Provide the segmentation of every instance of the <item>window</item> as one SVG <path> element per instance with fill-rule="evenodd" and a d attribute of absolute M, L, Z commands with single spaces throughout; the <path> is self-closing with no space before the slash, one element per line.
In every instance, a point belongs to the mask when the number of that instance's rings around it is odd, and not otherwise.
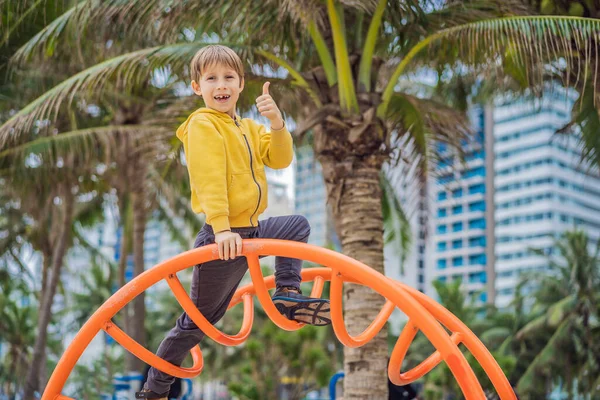
<path fill-rule="evenodd" d="M 438 281 L 442 282 L 446 282 L 447 281 L 447 277 L 443 276 L 442 276 L 438 278 Z"/>
<path fill-rule="evenodd" d="M 486 255 L 482 253 L 480 254 L 470 255 L 469 258 L 469 265 L 485 265 L 486 263 Z"/>
<path fill-rule="evenodd" d="M 485 168 L 482 166 L 481 166 L 474 169 L 469 170 L 464 174 L 464 178 L 470 178 L 478 176 L 485 176 Z"/>
<path fill-rule="evenodd" d="M 485 185 L 482 183 L 478 184 L 477 184 L 469 186 L 468 191 L 469 194 L 474 194 L 485 193 Z"/>
<path fill-rule="evenodd" d="M 447 226 L 445 225 L 438 225 L 437 228 L 437 233 L 439 234 L 443 234 L 447 233 Z"/>
<path fill-rule="evenodd" d="M 440 252 L 447 250 L 447 243 L 445 242 L 439 242 L 437 245 L 437 250 Z"/>
<path fill-rule="evenodd" d="M 453 161 L 453 157 L 449 156 L 450 157 L 444 157 L 441 159 L 440 160 L 438 166 L 440 169 L 448 167 L 452 165 Z"/>
<path fill-rule="evenodd" d="M 447 209 L 445 208 L 441 208 L 439 209 L 438 210 L 438 217 L 446 217 L 447 215 Z"/>
<path fill-rule="evenodd" d="M 439 201 L 446 200 L 447 198 L 447 193 L 445 191 L 442 191 L 438 192 L 438 199 Z"/>
<path fill-rule="evenodd" d="M 482 271 L 482 272 L 473 273 L 469 274 L 469 282 L 472 283 L 486 283 L 487 281 L 486 277 L 486 273 Z"/>
<path fill-rule="evenodd" d="M 463 243 L 462 239 L 457 239 L 459 240 L 453 240 L 452 243 L 452 248 L 455 249 L 459 249 L 463 247 Z"/>
<path fill-rule="evenodd" d="M 469 204 L 469 212 L 480 211 L 485 211 L 485 202 L 483 201 L 478 201 Z"/>
<path fill-rule="evenodd" d="M 469 247 L 476 247 L 480 246 L 485 247 L 486 243 L 486 239 L 485 236 L 480 236 L 476 237 L 473 237 L 469 239 Z"/>
<path fill-rule="evenodd" d="M 418 268 L 420 269 L 424 269 L 424 262 L 423 260 L 419 260 L 418 263 Z"/>
<path fill-rule="evenodd" d="M 439 259 L 437 262 L 437 268 L 440 269 L 445 269 L 447 267 L 447 263 L 446 259 Z"/>
<path fill-rule="evenodd" d="M 440 176 L 438 179 L 438 183 L 442 185 L 447 184 L 453 180 L 454 180 L 454 176 L 451 174 L 445 174 L 447 175 Z"/>
<path fill-rule="evenodd" d="M 453 190 L 452 193 L 453 198 L 460 198 L 462 196 L 463 192 L 462 188 L 460 188 Z"/>
<path fill-rule="evenodd" d="M 453 207 L 452 208 L 452 212 L 454 215 L 459 214 L 461 214 L 463 210 L 463 206 L 462 205 L 458 205 Z"/>
<path fill-rule="evenodd" d="M 452 266 L 455 267 L 459 267 L 464 265 L 463 262 L 463 257 L 461 256 L 457 257 L 452 258 Z"/>
<path fill-rule="evenodd" d="M 463 230 L 463 223 L 461 222 L 456 222 L 452 224 L 452 231 L 455 232 L 459 232 Z"/>
<path fill-rule="evenodd" d="M 485 220 L 484 218 L 477 218 L 479 219 L 474 219 L 469 221 L 469 229 L 485 229 L 486 225 Z"/>
<path fill-rule="evenodd" d="M 487 302 L 487 294 L 486 292 L 482 292 L 479 298 L 481 302 Z"/>
<path fill-rule="evenodd" d="M 465 157 L 466 161 L 469 161 L 477 159 L 483 159 L 485 156 L 485 154 L 483 150 L 479 150 L 470 154 Z"/>

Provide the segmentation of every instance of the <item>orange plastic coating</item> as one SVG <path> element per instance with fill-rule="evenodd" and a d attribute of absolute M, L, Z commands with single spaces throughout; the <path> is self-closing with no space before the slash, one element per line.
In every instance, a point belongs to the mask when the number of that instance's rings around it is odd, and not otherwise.
<path fill-rule="evenodd" d="M 252 296 L 248 294 L 243 295 L 244 309 L 244 315 L 241 329 L 238 335 L 230 336 L 223 333 L 212 325 L 202 314 L 196 307 L 186 292 L 176 275 L 171 275 L 167 280 L 170 287 L 182 307 L 195 324 L 209 337 L 218 343 L 229 346 L 234 346 L 243 343 L 249 335 L 252 327 L 254 315 L 254 309 Z"/>
<path fill-rule="evenodd" d="M 98 332 L 104 330 L 129 351 L 150 365 L 173 376 L 190 377 L 198 375 L 203 367 L 202 356 L 198 346 L 191 350 L 194 361 L 193 368 L 177 367 L 156 356 L 129 337 L 112 322 L 113 315 L 138 295 L 165 278 L 179 302 L 197 325 L 213 340 L 226 345 L 236 345 L 244 342 L 251 331 L 253 316 L 252 296 L 256 295 L 266 313 L 276 325 L 286 330 L 298 330 L 304 325 L 286 319 L 275 308 L 268 291 L 275 286 L 274 276 L 263 278 L 259 263 L 259 255 L 272 255 L 301 259 L 327 267 L 302 269 L 302 281 L 307 282 L 314 281 L 311 296 L 320 297 L 325 279 L 331 281 L 331 307 L 333 330 L 345 346 L 361 346 L 368 342 L 382 329 L 396 306 L 406 314 L 409 321 L 400 336 L 391 356 L 388 373 L 391 380 L 397 384 L 405 384 L 421 377 L 443 360 L 450 368 L 466 399 L 485 399 L 484 393 L 472 370 L 458 346 L 461 342 L 470 351 L 489 377 L 501 400 L 515 400 L 516 396 L 500 367 L 479 339 L 459 320 L 442 306 L 415 289 L 390 279 L 359 262 L 342 254 L 323 248 L 298 242 L 269 239 L 243 240 L 243 255 L 247 257 L 252 283 L 238 288 L 229 306 L 244 302 L 244 316 L 240 332 L 234 336 L 227 335 L 215 328 L 194 306 L 175 274 L 191 266 L 218 259 L 217 245 L 206 246 L 180 254 L 146 271 L 124 286 L 103 304 L 82 327 L 59 361 L 46 387 L 42 400 L 68 400 L 61 393 L 69 375 L 83 352 Z M 387 302 L 377 317 L 360 335 L 353 337 L 348 334 L 343 318 L 342 305 L 343 282 L 357 283 L 369 287 L 386 298 Z M 400 370 L 403 359 L 418 330 L 422 331 L 435 347 L 437 351 L 418 366 L 403 374 Z M 454 333 L 449 336 L 444 327 Z"/>

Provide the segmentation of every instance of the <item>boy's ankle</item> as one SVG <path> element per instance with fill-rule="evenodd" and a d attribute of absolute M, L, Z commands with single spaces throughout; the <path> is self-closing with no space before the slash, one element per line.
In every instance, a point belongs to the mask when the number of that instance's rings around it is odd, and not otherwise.
<path fill-rule="evenodd" d="M 276 288 L 276 292 L 293 292 L 295 293 L 302 294 L 300 288 L 293 286 L 279 286 Z"/>

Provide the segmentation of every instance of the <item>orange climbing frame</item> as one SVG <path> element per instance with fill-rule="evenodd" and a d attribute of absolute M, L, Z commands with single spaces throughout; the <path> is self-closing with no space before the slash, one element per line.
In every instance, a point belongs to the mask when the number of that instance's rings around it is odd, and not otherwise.
<path fill-rule="evenodd" d="M 217 245 L 206 246 L 180 254 L 148 270 L 124 286 L 106 301 L 83 326 L 61 358 L 46 387 L 42 400 L 69 400 L 61 392 L 75 364 L 96 334 L 103 330 L 129 351 L 148 364 L 171 375 L 186 378 L 199 375 L 204 367 L 199 345 L 192 349 L 193 366 L 189 368 L 178 367 L 158 357 L 140 345 L 120 329 L 111 321 L 117 312 L 138 295 L 165 278 L 187 315 L 211 338 L 221 344 L 231 346 L 243 343 L 250 334 L 253 321 L 253 295 L 257 297 L 265 312 L 279 328 L 291 331 L 301 328 L 303 324 L 288 320 L 277 311 L 267 291 L 275 286 L 274 276 L 263 278 L 258 256 L 269 255 L 297 258 L 326 266 L 326 268 L 302 269 L 302 281 L 314 281 L 311 296 L 320 297 L 325 280 L 331 280 L 330 294 L 332 323 L 335 334 L 346 347 L 359 347 L 368 342 L 383 328 L 394 308 L 398 307 L 409 319 L 392 352 L 388 373 L 392 382 L 400 385 L 412 382 L 426 374 L 443 360 L 450 368 L 466 399 L 485 399 L 484 392 L 458 345 L 463 343 L 484 369 L 502 400 L 516 399 L 514 392 L 498 364 L 480 340 L 457 318 L 443 307 L 420 292 L 388 278 L 356 260 L 328 249 L 297 242 L 269 239 L 252 239 L 243 241 L 243 255 L 247 257 L 252 283 L 237 290 L 228 308 L 243 301 L 244 315 L 240 332 L 232 336 L 222 332 L 209 323 L 196 308 L 177 277 L 176 273 L 193 265 L 218 259 Z M 342 296 L 343 282 L 351 282 L 368 286 L 386 298 L 387 302 L 373 322 L 359 335 L 352 337 L 345 327 L 342 310 Z M 438 350 L 412 370 L 402 373 L 401 366 L 409 346 L 420 329 Z M 444 327 L 451 331 L 450 336 Z"/>

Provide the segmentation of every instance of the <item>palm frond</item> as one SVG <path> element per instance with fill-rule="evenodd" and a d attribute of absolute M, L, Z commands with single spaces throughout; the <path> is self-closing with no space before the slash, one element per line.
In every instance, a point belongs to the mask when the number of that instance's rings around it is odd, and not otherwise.
<path fill-rule="evenodd" d="M 4 148 L 12 135 L 17 135 L 31 129 L 35 121 L 50 118 L 55 118 L 61 104 L 68 99 L 70 103 L 76 94 L 89 90 L 98 93 L 109 80 L 115 80 L 117 86 L 127 88 L 134 87 L 150 79 L 151 73 L 155 68 L 168 64 L 174 69 L 182 68 L 203 43 L 186 43 L 169 46 L 160 46 L 141 50 L 121 55 L 91 67 L 71 77 L 40 96 L 17 113 L 0 127 L 0 148 Z"/>
<path fill-rule="evenodd" d="M 78 154 L 83 162 L 88 163 L 93 159 L 108 163 L 112 159 L 111 155 L 118 150 L 120 142 L 116 139 L 116 135 L 126 135 L 130 137 L 133 143 L 138 143 L 137 151 L 142 152 L 149 148 L 156 148 L 153 144 L 164 142 L 173 134 L 170 129 L 155 125 L 108 125 L 62 133 L 57 135 L 41 137 L 32 141 L 0 151 L 0 160 L 10 158 L 13 170 L 24 164 L 14 160 L 22 160 L 33 154 L 51 164 L 55 164 L 59 158 L 64 158 L 68 154 Z"/>
<path fill-rule="evenodd" d="M 106 31 L 117 30 L 120 37 L 131 38 L 142 38 L 147 45 L 151 43 L 172 44 L 184 38 L 197 41 L 206 39 L 239 43 L 243 42 L 263 45 L 267 43 L 274 47 L 285 48 L 292 54 L 298 52 L 298 43 L 289 39 L 297 36 L 290 33 L 306 20 L 320 20 L 323 7 L 310 0 L 303 0 L 300 6 L 291 7 L 292 2 L 286 2 L 288 7 L 282 5 L 282 0 L 267 0 L 260 3 L 254 2 L 200 0 L 181 2 L 171 2 L 167 4 L 162 0 L 129 1 L 117 0 L 83 0 L 59 17 L 46 29 L 21 48 L 15 61 L 23 61 L 34 54 L 50 51 L 57 46 L 68 48 L 71 44 L 65 34 L 70 31 L 75 32 L 74 37 L 82 37 L 87 31 L 92 34 L 100 29 Z M 253 32 L 252 38 L 248 36 L 248 32 Z"/>
<path fill-rule="evenodd" d="M 371 67 L 373 63 L 373 57 L 385 9 L 387 4 L 387 0 L 380 0 L 373 15 L 370 23 L 361 58 L 359 69 L 358 80 L 360 85 L 359 90 L 362 89 L 366 92 L 371 92 Z"/>
<path fill-rule="evenodd" d="M 271 61 L 274 62 L 281 67 L 286 69 L 294 79 L 292 83 L 300 87 L 308 93 L 311 98 L 315 103 L 319 107 L 323 106 L 318 96 L 312 89 L 308 83 L 301 74 L 292 67 L 288 62 L 277 56 L 269 52 L 262 50 L 257 50 L 257 53 L 261 55 Z"/>
<path fill-rule="evenodd" d="M 575 17 L 545 16 L 525 16 L 494 19 L 470 23 L 445 29 L 428 36 L 413 47 L 397 66 L 384 92 L 379 110 L 380 115 L 384 115 L 398 79 L 412 60 L 424 49 L 429 49 L 428 59 L 440 64 L 456 64 L 460 62 L 458 71 L 475 69 L 483 72 L 502 71 L 505 59 L 510 58 L 512 63 L 527 70 L 526 82 L 533 86 L 551 77 L 563 76 L 565 86 L 584 86 L 591 75 L 595 82 L 598 76 L 599 56 L 597 49 L 600 44 L 600 20 Z M 570 81 L 574 72 L 576 73 L 575 83 Z"/>
<path fill-rule="evenodd" d="M 311 22 L 308 26 L 308 30 L 316 49 L 318 54 L 321 61 L 321 64 L 325 72 L 328 84 L 331 87 L 337 83 L 337 74 L 335 64 L 332 58 L 328 47 L 320 32 L 318 27 L 315 22 Z"/>
<path fill-rule="evenodd" d="M 414 160 L 420 157 L 422 170 L 427 171 L 428 162 L 434 162 L 439 158 L 436 151 L 430 148 L 433 141 L 445 142 L 460 153 L 462 141 L 470 137 L 472 133 L 471 126 L 465 114 L 457 111 L 436 101 L 423 99 L 402 93 L 396 93 L 391 100 L 388 110 L 387 119 L 391 129 L 396 129 L 403 135 L 408 135 L 412 140 L 412 154 L 403 153 L 403 157 Z"/>
<path fill-rule="evenodd" d="M 54 20 L 45 27 L 19 49 L 15 53 L 10 60 L 14 64 L 21 64 L 27 60 L 35 49 L 39 48 L 43 45 L 48 46 L 44 49 L 48 52 L 51 51 L 51 47 L 54 43 L 59 34 L 63 31 L 67 23 L 74 15 L 77 11 L 86 10 L 88 9 L 80 6 L 82 5 L 76 5 Z"/>
<path fill-rule="evenodd" d="M 579 139 L 582 152 L 582 158 L 589 162 L 597 168 L 600 168 L 600 135 L 597 133 L 600 132 L 600 114 L 597 105 L 599 100 L 595 98 L 596 94 L 591 84 L 588 84 L 586 89 L 581 95 L 573 108 L 575 115 L 574 123 L 578 126 Z"/>
<path fill-rule="evenodd" d="M 442 30 L 473 22 L 511 16 L 532 14 L 528 6 L 521 0 L 465 0 L 459 1 L 441 2 L 437 5 L 430 4 L 427 11 L 417 14 L 410 14 L 404 20 L 396 18 L 386 18 L 386 22 L 393 26 L 399 38 L 398 44 L 392 47 L 392 52 L 399 55 L 409 49 L 425 37 Z"/>
<path fill-rule="evenodd" d="M 346 30 L 344 24 L 344 19 L 343 8 L 337 6 L 334 0 L 327 0 L 327 5 L 328 13 L 334 44 L 334 50 L 336 63 L 337 73 L 340 104 L 342 108 L 347 111 L 358 112 L 358 103 L 355 90 L 353 77 L 350 65 L 347 43 L 346 42 Z"/>
<path fill-rule="evenodd" d="M 569 335 L 569 331 L 572 323 L 572 319 L 565 319 L 557 329 L 542 350 L 538 353 L 534 359 L 529 365 L 524 373 L 520 378 L 517 385 L 518 392 L 526 393 L 535 383 L 535 378 L 540 376 L 535 372 L 546 367 L 553 361 L 560 359 L 560 343 Z"/>

